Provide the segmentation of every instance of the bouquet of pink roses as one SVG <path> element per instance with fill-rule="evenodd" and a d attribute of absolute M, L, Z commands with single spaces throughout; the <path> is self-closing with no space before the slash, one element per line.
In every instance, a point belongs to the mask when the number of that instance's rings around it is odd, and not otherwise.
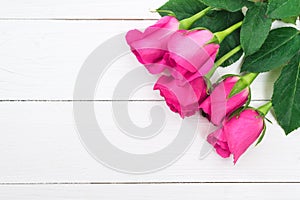
<path fill-rule="evenodd" d="M 158 90 L 164 98 L 170 110 L 179 114 L 182 118 L 194 115 L 199 111 L 213 124 L 218 127 L 217 131 L 208 135 L 207 140 L 221 157 L 226 158 L 233 154 L 235 163 L 251 144 L 258 140 L 257 144 L 262 141 L 266 129 L 265 116 L 273 107 L 278 122 L 287 134 L 300 127 L 300 31 L 294 26 L 300 13 L 300 0 L 271 0 L 267 1 L 229 0 L 170 0 L 156 11 L 163 17 L 144 31 L 132 30 L 127 33 L 126 38 L 128 44 L 139 62 L 143 64 L 151 74 L 160 74 L 159 78 L 154 86 L 154 90 Z M 251 93 L 250 88 L 251 84 L 259 74 L 270 71 L 283 66 L 280 76 L 274 85 L 272 100 L 258 108 L 253 108 L 249 106 L 251 99 Z M 211 84 L 211 78 L 219 66 L 228 67 L 244 56 L 240 74 L 224 75 L 217 83 Z M 289 24 L 289 26 L 271 30 L 272 21 L 279 20 Z"/>

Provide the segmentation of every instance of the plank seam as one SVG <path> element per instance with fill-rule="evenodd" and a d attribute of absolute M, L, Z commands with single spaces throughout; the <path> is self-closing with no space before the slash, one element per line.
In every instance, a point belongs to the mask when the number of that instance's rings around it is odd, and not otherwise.
<path fill-rule="evenodd" d="M 239 181 L 228 181 L 224 182 L 220 181 L 219 182 L 213 181 L 204 181 L 199 182 L 195 181 L 197 182 L 39 182 L 33 183 L 35 182 L 5 183 L 0 183 L 0 186 L 7 185 L 161 185 L 174 184 L 172 185 L 181 184 L 300 184 L 300 182 L 298 181 L 287 181 L 289 182 L 282 181 L 284 182 L 278 181 L 243 181 L 245 182 Z"/>
<path fill-rule="evenodd" d="M 0 18 L 0 21 L 151 21 L 158 20 L 158 18 Z"/>
<path fill-rule="evenodd" d="M 0 104 L 2 101 L 3 103 L 10 102 L 165 102 L 165 100 L 154 100 L 150 99 L 140 100 L 41 100 L 43 99 L 39 100 L 40 99 L 27 100 L 23 99 L 25 100 L 0 100 Z M 252 102 L 261 102 L 270 101 L 270 99 L 263 99 L 259 100 L 252 100 Z"/>

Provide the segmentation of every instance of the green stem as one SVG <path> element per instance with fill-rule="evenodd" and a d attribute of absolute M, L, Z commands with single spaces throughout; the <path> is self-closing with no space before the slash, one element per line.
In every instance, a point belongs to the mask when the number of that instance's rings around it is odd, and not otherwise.
<path fill-rule="evenodd" d="M 219 66 L 215 64 L 214 64 L 213 68 L 204 76 L 208 79 L 210 79 L 211 78 Z"/>
<path fill-rule="evenodd" d="M 260 112 L 263 116 L 267 116 L 266 115 L 270 110 L 272 107 L 272 102 L 271 101 L 267 103 L 258 108 L 257 111 Z"/>
<path fill-rule="evenodd" d="M 227 60 L 238 52 L 242 49 L 241 45 L 240 45 L 236 47 L 222 57 L 217 61 L 215 63 L 213 67 L 208 73 L 205 77 L 208 79 L 210 79 L 213 75 L 219 66 L 221 65 Z"/>
<path fill-rule="evenodd" d="M 212 9 L 211 7 L 207 7 L 207 8 L 192 16 L 186 19 L 181 20 L 180 22 L 179 29 L 184 29 L 188 30 L 195 22 L 204 16 L 205 16 L 206 13 Z"/>
<path fill-rule="evenodd" d="M 260 73 L 249 73 L 247 74 L 243 76 L 242 75 L 242 79 L 246 82 L 249 87 L 256 78 L 259 74 Z"/>
<path fill-rule="evenodd" d="M 233 25 L 225 30 L 218 32 L 214 34 L 214 37 L 210 43 L 219 43 L 219 44 L 229 35 L 236 30 L 241 27 L 243 22 L 241 22 L 243 21 L 239 22 Z"/>

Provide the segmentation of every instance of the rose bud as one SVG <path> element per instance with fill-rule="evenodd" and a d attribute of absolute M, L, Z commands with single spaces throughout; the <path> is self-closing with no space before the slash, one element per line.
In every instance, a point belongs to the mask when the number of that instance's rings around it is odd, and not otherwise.
<path fill-rule="evenodd" d="M 168 43 L 168 52 L 165 57 L 166 61 L 168 62 L 173 69 L 172 71 L 172 75 L 175 79 L 182 80 L 186 80 L 190 81 L 195 78 L 206 75 L 211 69 L 214 65 L 215 58 L 219 48 L 218 44 L 210 43 L 212 44 L 206 44 L 215 36 L 210 31 L 206 30 L 195 30 L 191 31 L 187 30 L 180 30 L 172 35 Z"/>
<path fill-rule="evenodd" d="M 199 109 L 199 105 L 207 96 L 207 88 L 205 80 L 201 77 L 197 78 L 190 82 L 187 82 L 183 85 L 178 85 L 175 80 L 171 75 L 170 77 L 166 76 L 161 76 L 154 86 L 154 90 L 159 90 L 161 96 L 165 98 L 167 104 L 174 113 L 179 113 L 182 118 L 191 116 L 195 114 Z"/>
<path fill-rule="evenodd" d="M 225 119 L 223 123 L 223 127 L 212 133 L 207 137 L 207 141 L 214 147 L 216 151 L 221 157 L 226 158 L 233 154 L 235 164 L 240 157 L 248 148 L 252 143 L 254 143 L 264 130 L 265 128 L 264 117 L 257 111 L 251 108 L 247 108 L 237 115 L 230 118 Z"/>
<path fill-rule="evenodd" d="M 200 108 L 205 116 L 215 125 L 220 125 L 223 119 L 237 109 L 244 105 L 248 100 L 250 95 L 250 91 L 249 87 L 246 87 L 241 91 L 237 94 L 231 97 L 228 97 L 236 83 L 240 80 L 240 77 L 236 76 L 230 76 L 232 77 L 228 77 L 216 86 L 211 94 L 208 98 L 204 100 L 200 106 Z"/>
<path fill-rule="evenodd" d="M 151 74 L 156 74 L 160 73 L 165 69 L 166 65 L 165 61 L 163 59 L 167 49 L 167 44 L 171 36 L 174 32 L 178 30 L 179 26 L 179 21 L 175 17 L 167 16 L 157 21 L 157 23 L 149 27 L 143 32 L 136 30 L 132 30 L 128 32 L 126 36 L 126 40 L 132 51 L 135 55 L 139 62 L 145 65 L 145 66 Z"/>

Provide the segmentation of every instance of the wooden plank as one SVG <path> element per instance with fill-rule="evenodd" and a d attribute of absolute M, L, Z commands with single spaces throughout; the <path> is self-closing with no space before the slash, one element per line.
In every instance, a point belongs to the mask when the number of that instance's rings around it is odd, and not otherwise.
<path fill-rule="evenodd" d="M 19 19 L 28 18 L 32 19 L 49 18 L 88 19 L 93 19 L 104 18 L 109 19 L 113 18 L 122 19 L 135 19 L 156 18 L 159 16 L 150 12 L 150 10 L 156 9 L 162 5 L 167 1 L 163 0 L 117 0 L 106 1 L 92 0 L 78 0 L 74 1 L 66 0 L 41 1 L 37 0 L 28 0 L 24 1 L 20 0 L 13 1 L 7 1 L 2 3 L 0 10 L 0 18 L 10 18 Z"/>
<path fill-rule="evenodd" d="M 101 44 L 113 36 L 135 28 L 142 28 L 152 24 L 155 21 L 45 21 L 24 21 L 0 21 L 0 56 L 1 60 L 0 65 L 0 86 L 1 90 L 0 95 L 0 99 L 19 100 L 69 100 L 73 99 L 73 94 L 76 78 L 82 65 L 91 52 Z M 116 86 L 124 76 L 132 70 L 142 68 L 131 53 L 114 61 L 102 77 L 95 98 L 99 100 L 111 100 Z M 253 99 L 257 100 L 270 99 L 272 91 L 271 89 L 274 81 L 278 75 L 280 70 L 278 70 L 270 74 L 263 74 L 257 78 L 252 87 L 253 91 Z M 131 99 L 138 100 L 162 100 L 157 92 L 152 92 L 152 85 L 138 90 Z M 236 65 L 228 68 L 219 70 L 214 80 L 223 74 L 230 73 L 238 73 L 240 65 Z M 148 75 L 144 73 L 141 76 L 153 83 L 158 77 Z M 84 97 L 78 100 L 92 100 L 88 97 Z M 100 64 L 102 58 L 98 58 Z M 124 100 L 129 100 L 127 99 L 118 98 Z"/>
<path fill-rule="evenodd" d="M 121 197 L 125 200 L 156 199 L 163 199 L 167 200 L 184 199 L 227 199 L 236 200 L 243 199 L 247 200 L 254 199 L 258 199 L 262 198 L 268 200 L 276 200 L 287 199 L 296 200 L 299 196 L 299 184 L 180 184 L 172 185 L 168 184 L 160 185 L 138 185 L 132 184 L 134 185 L 42 185 L 0 186 L 0 198 L 8 200 L 18 200 L 16 199 L 31 200 L 43 199 L 47 200 L 70 199 L 75 200 L 84 199 L 88 200 L 109 199 L 120 199 Z"/>
<path fill-rule="evenodd" d="M 266 136 L 260 145 L 250 150 L 242 156 L 237 165 L 233 165 L 232 159 L 222 159 L 215 153 L 210 154 L 202 160 L 198 159 L 206 136 L 211 128 L 205 119 L 201 119 L 199 123 L 199 133 L 189 150 L 177 162 L 165 169 L 150 174 L 138 175 L 120 173 L 106 167 L 94 160 L 81 143 L 74 124 L 72 103 L 66 102 L 1 102 L 0 107 L 1 134 L 0 147 L 0 183 L 30 183 L 83 182 L 87 183 L 92 182 L 164 182 L 168 181 L 175 182 L 220 182 L 238 181 L 242 182 L 253 181 L 259 181 L 300 182 L 300 163 L 299 130 L 286 137 L 271 115 L 267 117 L 273 121 L 273 125 L 268 124 Z M 120 131 L 112 115 L 111 102 L 96 102 L 95 107 L 97 119 L 105 135 L 112 144 L 128 152 L 145 154 L 157 151 L 169 144 L 177 135 L 181 120 L 176 114 L 166 111 L 166 123 L 161 134 L 148 140 L 139 140 L 128 137 Z M 156 105 L 166 108 L 164 102 L 130 102 L 128 109 L 132 122 L 141 127 L 147 126 L 151 121 L 149 114 L 151 108 Z M 197 123 L 197 116 L 189 119 L 190 123 Z M 261 105 L 265 102 L 254 102 L 253 106 Z"/>

